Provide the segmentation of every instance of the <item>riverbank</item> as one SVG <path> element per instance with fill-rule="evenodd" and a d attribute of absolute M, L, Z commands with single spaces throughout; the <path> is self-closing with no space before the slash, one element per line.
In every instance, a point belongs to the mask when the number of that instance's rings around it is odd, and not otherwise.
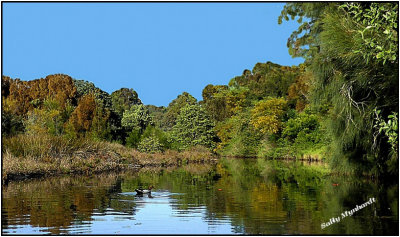
<path fill-rule="evenodd" d="M 60 136 L 54 136 L 39 134 L 22 134 L 7 138 L 3 138 L 2 157 L 2 184 L 6 183 L 12 180 L 16 180 L 29 178 L 67 174 L 81 174 L 98 173 L 108 171 L 117 171 L 147 167 L 159 167 L 178 166 L 190 163 L 214 163 L 218 158 L 207 149 L 202 147 L 196 147 L 180 152 L 171 150 L 167 150 L 162 153 L 154 153 L 152 154 L 142 153 L 134 149 L 126 147 L 120 144 L 101 141 L 95 141 L 83 138 L 77 139 L 70 139 Z"/>
<path fill-rule="evenodd" d="M 88 174 L 105 172 L 110 171 L 118 171 L 148 167 L 163 167 L 180 166 L 191 163 L 196 163 L 200 164 L 209 163 L 214 163 L 218 160 L 218 156 L 212 153 L 207 149 L 200 146 L 191 148 L 187 150 L 179 152 L 174 150 L 167 150 L 163 152 L 153 153 L 143 153 L 120 144 L 102 141 L 95 141 L 89 138 L 69 139 L 62 136 L 54 136 L 46 134 L 20 134 L 15 136 L 3 138 L 2 157 L 2 182 L 3 184 L 13 180 L 17 180 L 47 176 L 52 176 L 66 174 Z M 281 160 L 320 161 L 322 159 L 309 156 L 297 157 L 287 157 L 283 156 L 280 158 L 271 158 Z M 260 158 L 257 155 L 252 158 Z"/>

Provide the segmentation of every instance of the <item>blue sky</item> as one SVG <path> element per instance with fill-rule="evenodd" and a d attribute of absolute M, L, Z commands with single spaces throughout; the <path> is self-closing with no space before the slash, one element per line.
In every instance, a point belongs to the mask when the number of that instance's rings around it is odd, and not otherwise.
<path fill-rule="evenodd" d="M 295 20 L 278 25 L 277 20 L 284 4 L 279 3 L 93 3 L 3 3 L 3 75 L 28 80 L 40 78 L 50 74 L 60 73 L 67 74 L 75 78 L 90 81 L 100 88 L 110 93 L 123 87 L 132 88 L 137 91 L 144 104 L 167 105 L 185 90 L 200 100 L 202 89 L 209 84 L 227 84 L 231 78 L 241 74 L 244 69 L 251 69 L 258 62 L 270 61 L 283 65 L 297 65 L 304 60 L 298 58 L 292 59 L 287 50 L 286 43 L 289 36 L 298 26 Z"/>

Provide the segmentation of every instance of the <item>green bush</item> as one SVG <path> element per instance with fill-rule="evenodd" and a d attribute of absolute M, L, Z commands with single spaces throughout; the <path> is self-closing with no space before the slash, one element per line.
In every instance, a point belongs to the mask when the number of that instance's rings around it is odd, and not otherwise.
<path fill-rule="evenodd" d="M 154 126 L 148 126 L 144 131 L 141 138 L 142 139 L 150 137 L 156 137 L 162 145 L 163 147 L 167 149 L 171 146 L 169 141 L 168 140 L 168 133 L 165 132 L 158 128 Z"/>
<path fill-rule="evenodd" d="M 292 142 L 296 140 L 299 136 L 304 137 L 310 134 L 314 134 L 314 131 L 318 130 L 320 125 L 319 124 L 317 115 L 304 112 L 306 113 L 301 113 L 299 114 L 294 118 L 289 119 L 285 124 L 282 133 L 282 137 L 286 138 Z M 313 138 L 312 140 L 318 140 L 314 138 Z M 310 138 L 310 136 L 307 137 Z"/>
<path fill-rule="evenodd" d="M 141 137 L 141 135 L 139 129 L 133 129 L 128 135 L 128 137 L 126 139 L 126 146 L 134 148 L 138 148 L 137 147 L 140 141 Z"/>
<path fill-rule="evenodd" d="M 148 137 L 141 140 L 138 146 L 138 150 L 141 152 L 148 153 L 152 153 L 161 152 L 163 151 L 163 147 L 161 143 L 159 141 L 157 137 L 151 136 L 152 137 Z"/>
<path fill-rule="evenodd" d="M 24 130 L 23 120 L 22 120 L 21 116 L 18 116 L 9 112 L 2 110 L 1 115 L 1 132 L 2 136 L 8 136 L 17 134 L 23 132 Z"/>

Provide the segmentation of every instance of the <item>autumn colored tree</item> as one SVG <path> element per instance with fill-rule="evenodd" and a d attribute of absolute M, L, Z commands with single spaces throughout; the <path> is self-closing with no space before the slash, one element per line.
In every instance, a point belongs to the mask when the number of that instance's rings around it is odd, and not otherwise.
<path fill-rule="evenodd" d="M 2 76 L 1 83 L 2 102 L 1 119 L 1 132 L 2 136 L 7 136 L 16 134 L 24 131 L 22 116 L 17 115 L 13 112 L 13 108 L 15 108 L 16 101 L 12 101 L 6 98 L 9 96 L 10 92 L 10 85 L 14 79 L 10 79 L 12 78 L 6 76 Z"/>
<path fill-rule="evenodd" d="M 68 122 L 67 126 L 70 125 L 69 128 L 72 128 L 75 133 L 79 136 L 82 133 L 89 131 L 92 125 L 93 119 L 95 117 L 96 111 L 96 103 L 94 95 L 90 94 L 82 96 L 82 97 L 79 102 L 78 105 L 71 115 L 71 116 Z"/>
<path fill-rule="evenodd" d="M 5 85 L 4 91 L 5 99 L 10 101 L 7 103 L 13 106 L 9 108 L 12 113 L 18 115 L 25 115 L 28 111 L 33 110 L 34 106 L 31 102 L 35 100 L 42 102 L 48 98 L 54 98 L 63 108 L 69 101 L 74 102 L 76 95 L 76 90 L 71 77 L 61 74 L 56 74 L 54 75 L 50 75 L 45 78 L 29 81 L 22 81 L 18 79 L 13 80 L 6 77 L 2 77 L 3 84 Z M 9 84 L 9 89 L 7 93 L 7 87 Z"/>
<path fill-rule="evenodd" d="M 281 130 L 282 126 L 282 119 L 286 109 L 287 105 L 287 101 L 282 98 L 269 98 L 271 99 L 264 100 L 257 103 L 254 108 L 251 112 L 252 116 L 251 120 L 251 124 L 265 134 L 276 134 Z"/>
<path fill-rule="evenodd" d="M 11 84 L 13 79 L 9 78 L 11 77 L 6 76 L 2 76 L 1 83 L 1 93 L 2 97 L 7 98 L 10 93 L 10 84 Z"/>

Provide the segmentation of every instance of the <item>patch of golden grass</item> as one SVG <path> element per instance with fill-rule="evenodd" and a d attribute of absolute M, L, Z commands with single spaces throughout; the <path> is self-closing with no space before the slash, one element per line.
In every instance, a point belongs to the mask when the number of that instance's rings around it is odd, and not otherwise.
<path fill-rule="evenodd" d="M 181 152 L 170 150 L 160 153 L 149 154 L 140 152 L 134 149 L 116 143 L 92 141 L 84 138 L 73 140 L 65 138 L 61 136 L 53 136 L 46 134 L 39 134 L 33 135 L 21 134 L 7 138 L 3 138 L 3 147 L 2 151 L 3 159 L 3 181 L 14 176 L 23 176 L 53 174 L 89 173 L 138 167 L 159 167 L 178 166 L 193 163 L 208 163 L 213 161 L 217 158 L 207 149 L 202 147 L 194 147 L 188 150 Z"/>

